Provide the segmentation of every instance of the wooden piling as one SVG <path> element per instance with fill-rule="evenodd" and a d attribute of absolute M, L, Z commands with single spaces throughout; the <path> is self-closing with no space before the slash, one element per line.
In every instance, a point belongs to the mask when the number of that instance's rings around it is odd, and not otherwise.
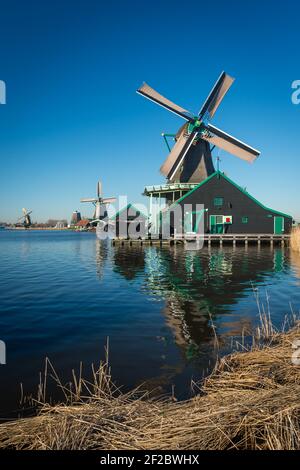
<path fill-rule="evenodd" d="M 256 244 L 260 248 L 262 244 L 268 244 L 272 249 L 276 243 L 284 247 L 288 245 L 290 240 L 290 235 L 288 234 L 281 235 L 267 234 L 205 234 L 203 235 L 194 237 L 190 235 L 187 237 L 183 236 L 174 238 L 172 237 L 165 239 L 154 238 L 132 239 L 116 238 L 112 239 L 112 246 L 152 246 L 163 247 L 177 245 L 187 244 L 204 238 L 204 244 L 210 248 L 213 244 L 218 244 L 221 248 L 224 244 L 231 245 L 235 248 L 237 244 L 244 244 L 245 248 L 250 244 Z"/>

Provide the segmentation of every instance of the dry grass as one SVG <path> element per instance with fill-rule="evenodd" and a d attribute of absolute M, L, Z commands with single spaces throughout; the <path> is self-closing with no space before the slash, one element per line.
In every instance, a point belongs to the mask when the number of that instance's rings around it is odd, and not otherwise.
<path fill-rule="evenodd" d="M 298 252 L 299 254 L 300 252 L 300 226 L 294 227 L 291 233 L 291 238 L 290 245 L 292 249 L 293 250 Z"/>
<path fill-rule="evenodd" d="M 292 364 L 291 359 L 293 342 L 300 337 L 299 325 L 284 333 L 270 332 L 269 326 L 264 325 L 268 338 L 268 344 L 261 347 L 255 346 L 251 351 L 235 353 L 220 360 L 212 375 L 205 380 L 199 395 L 184 402 L 177 402 L 173 399 L 155 399 L 139 390 L 124 395 L 112 385 L 108 362 L 101 363 L 91 383 L 75 376 L 72 389 L 61 386 L 67 400 L 66 404 L 56 405 L 42 404 L 38 416 L 0 424 L 0 448 L 23 449 L 169 449 L 300 449 L 300 367 Z M 45 396 L 46 374 L 40 386 L 40 399 Z M 56 376 L 51 364 L 47 361 L 47 373 Z M 265 333 L 261 329 L 260 338 Z"/>

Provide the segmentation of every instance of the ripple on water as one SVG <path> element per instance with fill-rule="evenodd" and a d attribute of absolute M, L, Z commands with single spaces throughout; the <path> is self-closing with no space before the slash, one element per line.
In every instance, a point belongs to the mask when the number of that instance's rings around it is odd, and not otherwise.
<path fill-rule="evenodd" d="M 1 368 L 0 389 L 3 413 L 15 406 L 17 398 L 17 384 L 22 380 L 30 392 L 37 383 L 37 376 L 45 356 L 50 356 L 58 371 L 66 377 L 81 360 L 87 365 L 98 361 L 103 354 L 103 346 L 109 336 L 111 345 L 111 361 L 113 374 L 119 384 L 131 387 L 144 380 L 163 384 L 167 391 L 174 383 L 179 395 L 184 396 L 188 393 L 191 375 L 195 379 L 212 366 L 215 358 L 213 324 L 223 352 L 228 350 L 232 337 L 251 330 L 258 320 L 255 292 L 257 288 L 264 303 L 268 295 L 273 320 L 279 325 L 292 304 L 295 311 L 300 309 L 300 257 L 278 248 L 273 250 L 254 247 L 233 249 L 229 247 L 191 252 L 179 247 L 171 248 L 113 247 L 96 239 L 94 234 L 65 232 L 4 232 L 0 232 L 0 284 L 1 300 L 0 335 L 7 345 L 7 365 Z"/>

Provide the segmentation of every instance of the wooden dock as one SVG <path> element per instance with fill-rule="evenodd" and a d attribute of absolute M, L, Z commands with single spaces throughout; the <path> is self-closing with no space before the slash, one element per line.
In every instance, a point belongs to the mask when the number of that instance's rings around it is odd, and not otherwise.
<path fill-rule="evenodd" d="M 193 242 L 200 242 L 204 241 L 204 245 L 209 246 L 216 245 L 221 246 L 226 245 L 230 245 L 234 246 L 238 245 L 242 245 L 246 246 L 251 245 L 268 245 L 272 247 L 274 245 L 289 246 L 290 236 L 289 234 L 276 235 L 272 234 L 206 234 L 203 236 L 195 236 L 191 235 L 171 237 L 167 239 L 161 239 L 152 237 L 141 239 L 132 239 L 116 238 L 112 239 L 112 244 L 116 246 L 171 246 L 181 244 L 187 244 Z"/>

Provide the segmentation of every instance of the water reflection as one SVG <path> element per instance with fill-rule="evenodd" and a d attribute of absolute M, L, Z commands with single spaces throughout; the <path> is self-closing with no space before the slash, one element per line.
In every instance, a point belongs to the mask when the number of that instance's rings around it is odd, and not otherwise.
<path fill-rule="evenodd" d="M 114 267 L 115 272 L 122 275 L 125 279 L 130 281 L 136 278 L 139 274 L 144 272 L 145 266 L 145 253 L 144 248 L 140 246 L 127 248 L 122 246 L 118 247 L 114 247 L 113 259 Z"/>
<path fill-rule="evenodd" d="M 107 241 L 101 241 L 97 239 L 96 240 L 95 248 L 96 264 L 96 268 L 97 274 L 100 280 L 102 279 L 104 272 L 104 271 L 109 254 L 109 242 Z"/>
<path fill-rule="evenodd" d="M 154 300 L 165 302 L 160 312 L 165 316 L 166 324 L 171 328 L 175 342 L 184 352 L 185 356 L 190 358 L 195 357 L 208 348 L 213 349 L 217 338 L 220 347 L 228 348 L 228 341 L 233 336 L 240 336 L 251 332 L 256 319 L 257 309 L 255 303 L 254 289 L 258 286 L 267 286 L 269 278 L 276 273 L 281 273 L 286 269 L 287 263 L 285 252 L 281 247 L 273 250 L 254 247 L 244 248 L 203 249 L 199 251 L 191 251 L 178 247 L 171 248 L 113 247 L 114 270 L 129 280 L 144 272 L 142 288 L 147 295 Z M 235 311 L 235 306 L 243 303 L 243 299 L 250 297 L 251 301 L 246 303 L 240 311 Z"/>
<path fill-rule="evenodd" d="M 294 272 L 298 279 L 298 285 L 300 285 L 300 253 L 299 253 L 295 251 L 291 251 L 290 255 L 290 259 L 291 265 L 294 271 Z"/>
<path fill-rule="evenodd" d="M 159 383 L 169 392 L 173 383 L 182 396 L 187 396 L 191 377 L 198 378 L 213 365 L 216 353 L 215 344 L 216 335 L 220 346 L 219 355 L 231 349 L 231 337 L 249 331 L 258 320 L 257 311 L 253 288 L 268 292 L 273 320 L 280 325 L 292 301 L 294 311 L 300 311 L 300 255 L 278 248 L 236 247 L 204 249 L 198 252 L 185 250 L 180 247 L 169 248 L 141 247 L 114 247 L 95 238 L 94 233 L 52 232 L 5 232 L 0 234 L 0 307 L 0 338 L 6 342 L 8 349 L 8 364 L 0 369 L 0 392 L 2 413 L 15 408 L 19 395 L 18 384 L 22 382 L 27 393 L 34 393 L 44 358 L 49 357 L 67 384 L 71 370 L 77 367 L 80 361 L 87 365 L 98 362 L 107 338 L 110 337 L 110 358 L 114 378 L 118 384 L 130 389 L 140 382 L 153 379 L 152 385 Z"/>

